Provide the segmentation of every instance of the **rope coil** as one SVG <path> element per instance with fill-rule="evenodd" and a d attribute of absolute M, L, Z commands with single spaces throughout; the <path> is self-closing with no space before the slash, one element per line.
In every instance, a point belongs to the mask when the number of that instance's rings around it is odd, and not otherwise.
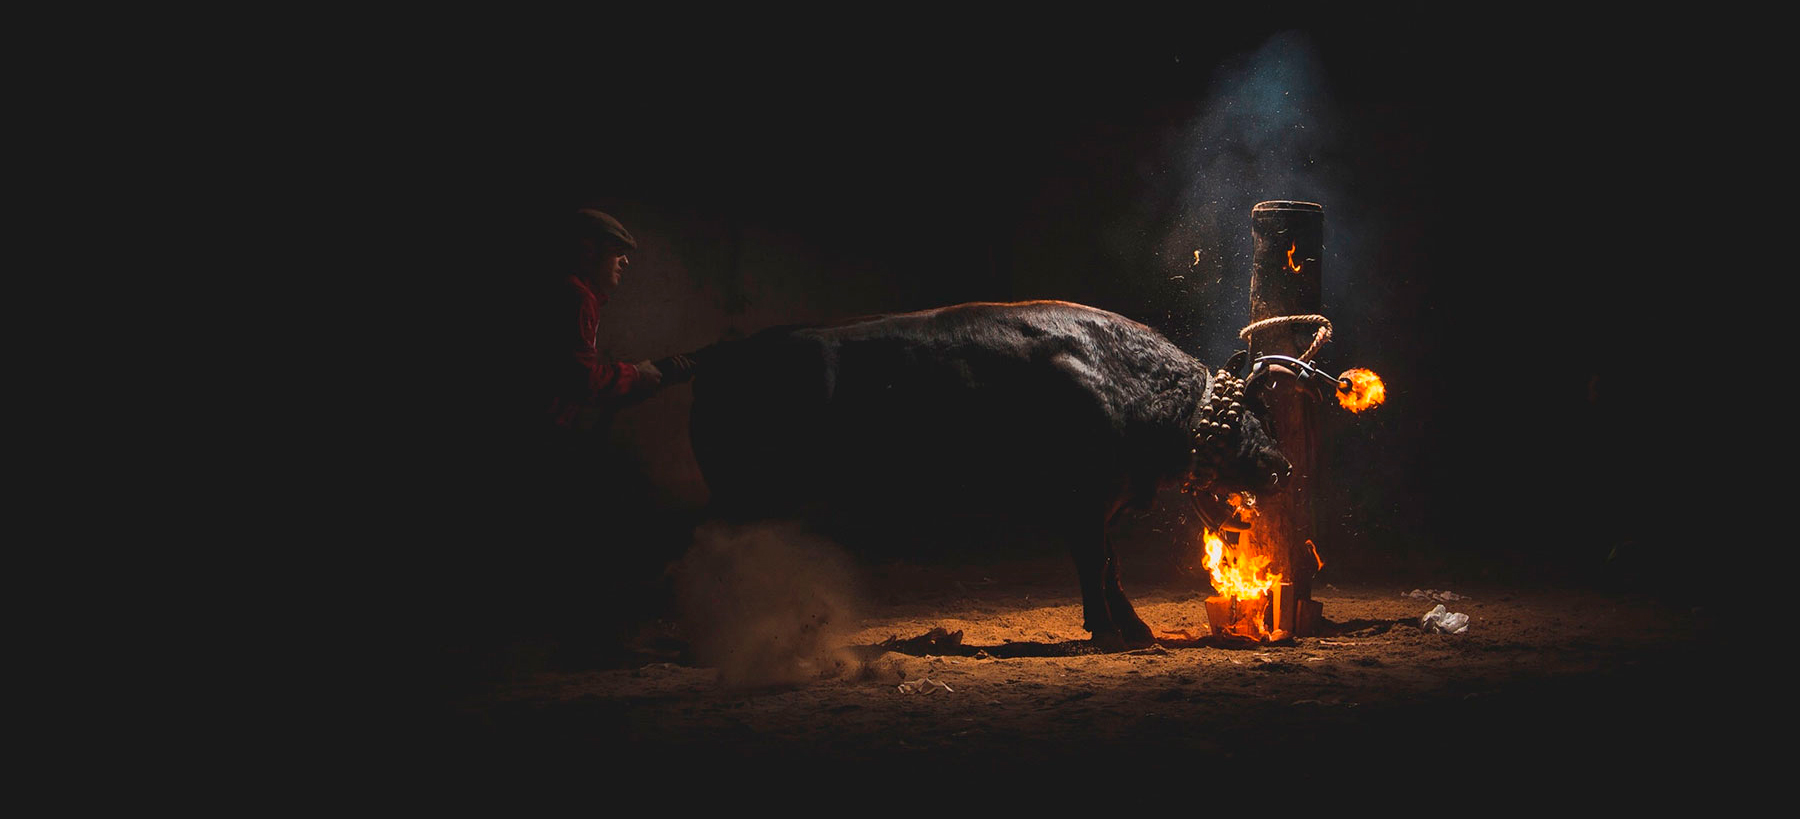
<path fill-rule="evenodd" d="M 1240 339 L 1248 343 L 1253 332 L 1257 330 L 1302 323 L 1321 325 L 1307 350 L 1295 358 L 1310 363 L 1311 359 L 1332 336 L 1332 324 L 1324 315 L 1309 314 L 1301 315 L 1274 317 L 1251 323 L 1241 330 L 1238 335 Z"/>

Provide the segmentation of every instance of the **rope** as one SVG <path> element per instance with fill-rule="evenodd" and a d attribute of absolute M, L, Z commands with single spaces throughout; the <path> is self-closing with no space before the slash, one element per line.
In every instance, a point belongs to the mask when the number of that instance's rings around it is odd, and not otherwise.
<path fill-rule="evenodd" d="M 1307 350 L 1296 358 L 1310 363 L 1311 359 L 1332 336 L 1332 324 L 1325 316 L 1309 314 L 1268 318 L 1251 324 L 1242 329 L 1238 335 L 1240 339 L 1249 342 L 1252 333 L 1257 330 L 1299 323 L 1317 324 L 1321 326 Z"/>

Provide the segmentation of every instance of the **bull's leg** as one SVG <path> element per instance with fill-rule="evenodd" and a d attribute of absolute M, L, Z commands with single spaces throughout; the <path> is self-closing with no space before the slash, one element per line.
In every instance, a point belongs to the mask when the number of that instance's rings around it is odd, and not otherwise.
<path fill-rule="evenodd" d="M 1113 622 L 1117 627 L 1124 643 L 1132 648 L 1145 647 L 1153 644 L 1154 638 L 1151 629 L 1139 616 L 1123 592 L 1119 582 L 1118 561 L 1110 539 L 1103 536 L 1105 561 L 1103 579 L 1105 601 Z"/>
<path fill-rule="evenodd" d="M 1127 620 L 1121 620 L 1116 609 L 1111 608 L 1109 589 L 1117 589 L 1116 573 L 1111 566 L 1110 546 L 1105 535 L 1106 515 L 1086 519 L 1078 524 L 1067 526 L 1064 530 L 1071 539 L 1070 543 L 1077 566 L 1083 601 L 1084 629 L 1091 632 L 1094 643 L 1107 650 L 1122 650 L 1127 644 L 1126 636 L 1121 633 L 1120 626 L 1138 619 L 1126 601 L 1123 611 Z M 1124 600 L 1121 593 L 1117 599 Z"/>
<path fill-rule="evenodd" d="M 1102 645 L 1123 644 L 1108 610 L 1103 579 L 1106 561 L 1105 539 L 1094 537 L 1077 537 L 1072 545 L 1082 594 L 1084 619 L 1083 628 L 1091 632 L 1094 640 Z"/>

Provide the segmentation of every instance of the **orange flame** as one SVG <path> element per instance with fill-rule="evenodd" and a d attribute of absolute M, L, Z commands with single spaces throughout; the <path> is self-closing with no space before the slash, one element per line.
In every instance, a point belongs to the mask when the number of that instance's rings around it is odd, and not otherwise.
<path fill-rule="evenodd" d="M 1289 269 L 1295 272 L 1301 272 L 1301 265 L 1294 262 L 1294 254 L 1297 248 L 1296 244 L 1291 243 L 1290 249 L 1287 253 L 1287 262 Z"/>
<path fill-rule="evenodd" d="M 1367 369 L 1356 368 L 1348 370 L 1341 374 L 1340 380 L 1347 379 L 1351 381 L 1350 389 L 1345 389 L 1340 385 L 1337 395 L 1340 405 L 1352 412 L 1359 413 L 1379 405 L 1385 401 L 1385 385 L 1377 374 Z"/>
<path fill-rule="evenodd" d="M 1222 597 L 1243 599 L 1259 597 L 1268 593 L 1282 579 L 1280 573 L 1268 574 L 1266 570 L 1271 558 L 1263 555 L 1245 556 L 1237 553 L 1236 548 L 1227 556 L 1223 538 L 1207 529 L 1203 534 L 1206 552 L 1206 567 L 1211 577 L 1213 586 Z"/>
<path fill-rule="evenodd" d="M 1306 543 L 1311 551 L 1317 563 L 1317 570 L 1322 570 L 1325 564 L 1322 558 L 1319 554 L 1316 546 L 1311 539 L 1306 539 Z"/>

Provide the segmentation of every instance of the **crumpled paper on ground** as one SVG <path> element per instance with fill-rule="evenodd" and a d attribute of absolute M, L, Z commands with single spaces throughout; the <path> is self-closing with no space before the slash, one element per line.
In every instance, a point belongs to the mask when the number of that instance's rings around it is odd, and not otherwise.
<path fill-rule="evenodd" d="M 1469 598 L 1451 591 L 1431 589 L 1425 590 L 1415 589 L 1408 593 L 1404 593 L 1401 595 L 1412 599 L 1431 600 L 1441 602 L 1452 602 Z"/>
<path fill-rule="evenodd" d="M 1461 613 L 1449 613 L 1444 605 L 1440 604 L 1421 618 L 1421 629 L 1427 632 L 1438 632 L 1450 634 L 1459 634 L 1467 631 L 1469 623 L 1468 615 Z"/>
<path fill-rule="evenodd" d="M 947 693 L 954 693 L 953 689 L 945 683 L 922 677 L 918 680 L 901 682 L 897 687 L 898 693 L 905 694 L 921 693 L 929 695 L 940 690 Z"/>

